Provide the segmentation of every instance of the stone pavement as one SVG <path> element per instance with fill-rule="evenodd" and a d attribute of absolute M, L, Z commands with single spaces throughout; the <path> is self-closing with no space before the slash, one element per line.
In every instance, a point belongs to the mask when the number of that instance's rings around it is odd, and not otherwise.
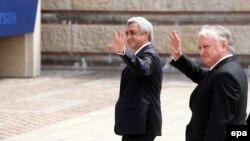
<path fill-rule="evenodd" d="M 114 120 L 114 105 L 118 96 L 120 80 L 120 71 L 109 72 L 85 71 L 61 71 L 43 70 L 41 76 L 36 78 L 20 79 L 13 78 L 11 79 L 0 79 L 0 140 L 7 141 L 119 141 L 121 137 L 114 134 L 113 130 Z M 185 127 L 190 118 L 190 111 L 188 107 L 189 95 L 196 85 L 180 74 L 169 74 L 165 73 L 163 81 L 162 95 L 161 95 L 163 119 L 163 136 L 156 138 L 156 141 L 184 141 Z"/>

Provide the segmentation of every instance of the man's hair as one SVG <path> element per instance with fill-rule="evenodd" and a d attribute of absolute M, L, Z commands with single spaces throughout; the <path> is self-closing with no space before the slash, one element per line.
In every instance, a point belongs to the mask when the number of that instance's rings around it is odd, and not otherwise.
<path fill-rule="evenodd" d="M 148 40 L 151 42 L 153 41 L 153 27 L 151 23 L 146 19 L 142 17 L 134 17 L 130 18 L 127 22 L 127 25 L 134 23 L 138 23 L 140 31 L 141 35 L 142 34 L 146 32 L 150 33 L 149 34 Z"/>
<path fill-rule="evenodd" d="M 219 41 L 224 40 L 226 41 L 228 46 L 228 50 L 232 53 L 234 53 L 235 49 L 234 46 L 231 32 L 226 28 L 220 25 L 213 25 L 215 26 L 207 25 L 203 25 L 201 29 L 198 34 L 198 39 L 201 36 L 209 36 L 213 38 L 214 40 L 218 42 Z"/>

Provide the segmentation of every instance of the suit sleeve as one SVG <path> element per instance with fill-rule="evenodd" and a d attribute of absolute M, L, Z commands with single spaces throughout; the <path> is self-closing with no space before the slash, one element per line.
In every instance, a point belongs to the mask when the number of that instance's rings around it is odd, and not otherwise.
<path fill-rule="evenodd" d="M 207 129 L 205 133 L 205 140 L 203 141 L 221 141 L 224 139 L 226 132 L 226 125 L 232 123 L 234 116 L 233 116 L 236 110 L 240 97 L 240 85 L 232 75 L 227 73 L 225 73 L 217 76 L 213 86 L 212 89 L 212 94 L 211 107 L 210 114 L 207 126 Z"/>
<path fill-rule="evenodd" d="M 203 70 L 198 64 L 190 60 L 187 56 L 183 55 L 176 61 L 173 60 L 169 63 L 183 73 L 194 82 L 197 83 L 199 83 L 204 77 L 208 72 L 208 71 Z"/>
<path fill-rule="evenodd" d="M 147 52 L 145 52 L 139 57 L 133 54 L 128 50 L 127 49 L 124 55 L 120 55 L 123 60 L 130 69 L 136 73 L 140 75 L 142 75 L 147 76 L 151 74 L 153 70 L 156 63 L 156 57 L 154 53 L 149 51 Z"/>

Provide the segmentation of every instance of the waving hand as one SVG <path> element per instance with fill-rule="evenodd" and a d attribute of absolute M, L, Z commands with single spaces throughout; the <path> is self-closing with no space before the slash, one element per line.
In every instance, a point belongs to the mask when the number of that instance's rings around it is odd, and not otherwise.
<path fill-rule="evenodd" d="M 113 52 L 118 53 L 123 53 L 125 50 L 126 44 L 126 40 L 127 40 L 124 32 L 118 31 L 119 32 L 115 31 L 113 33 L 113 39 L 114 39 L 113 43 L 108 44 L 108 46 Z"/>
<path fill-rule="evenodd" d="M 174 31 L 171 33 L 170 34 L 171 43 L 170 46 L 169 45 L 171 55 L 173 55 L 176 61 L 177 60 L 181 57 L 182 54 L 181 47 L 181 45 L 180 40 L 176 32 Z"/>

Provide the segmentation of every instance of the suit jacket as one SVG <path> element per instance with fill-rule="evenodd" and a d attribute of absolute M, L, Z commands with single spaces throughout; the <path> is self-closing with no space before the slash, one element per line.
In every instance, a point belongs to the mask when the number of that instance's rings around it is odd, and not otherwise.
<path fill-rule="evenodd" d="M 225 137 L 226 129 L 226 125 L 241 125 L 245 124 L 247 103 L 248 83 L 245 73 L 240 65 L 236 60 L 235 56 L 227 58 L 223 60 L 218 64 L 215 67 L 211 72 L 204 70 L 197 65 L 191 61 L 185 56 L 182 56 L 179 60 L 170 62 L 171 64 L 182 72 L 193 81 L 198 84 L 192 93 L 190 97 L 190 103 L 189 105 L 192 112 L 192 116 L 186 130 L 186 141 L 223 141 Z"/>
<path fill-rule="evenodd" d="M 115 133 L 119 135 L 147 134 L 161 135 L 162 120 L 161 113 L 160 97 L 162 80 L 162 69 L 160 59 L 158 54 L 155 48 L 150 44 L 141 49 L 136 56 L 128 50 L 125 53 L 125 55 L 121 55 L 121 57 L 126 64 L 127 65 L 123 71 L 121 77 L 120 89 L 120 93 L 119 98 L 116 104 L 115 111 Z"/>

